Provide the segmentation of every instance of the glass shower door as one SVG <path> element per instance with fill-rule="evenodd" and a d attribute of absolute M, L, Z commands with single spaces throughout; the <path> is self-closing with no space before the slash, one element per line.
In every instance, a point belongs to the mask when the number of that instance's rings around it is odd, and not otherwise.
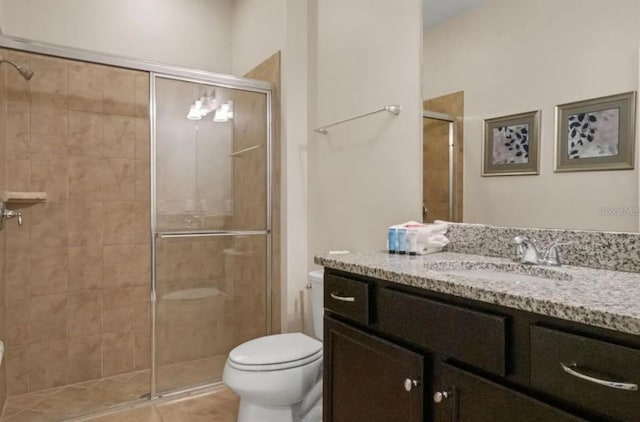
<path fill-rule="evenodd" d="M 268 96 L 264 93 L 217 86 L 196 81 L 154 76 L 155 111 L 154 138 L 155 161 L 153 206 L 155 311 L 154 324 L 154 355 L 155 395 L 221 381 L 223 366 L 229 351 L 246 340 L 267 334 L 270 249 L 269 220 L 269 179 Z"/>

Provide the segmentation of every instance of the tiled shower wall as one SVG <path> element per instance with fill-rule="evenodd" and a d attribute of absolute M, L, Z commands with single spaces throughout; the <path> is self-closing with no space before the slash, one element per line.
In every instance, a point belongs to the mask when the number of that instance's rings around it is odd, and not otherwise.
<path fill-rule="evenodd" d="M 157 316 L 157 348 L 158 364 L 162 365 L 217 356 L 225 357 L 232 348 L 245 341 L 265 334 L 265 290 L 264 286 L 266 254 L 265 236 L 237 236 L 194 239 L 172 239 L 159 242 L 157 252 L 158 269 L 157 274 L 158 295 Z M 202 288 L 215 289 L 214 293 L 198 299 L 184 300 L 175 300 L 175 295 Z M 220 379 L 222 373 L 211 373 L 211 379 Z"/>
<path fill-rule="evenodd" d="M 34 71 L 33 79 L 28 83 L 10 69 L 4 71 L 6 86 L 0 96 L 6 99 L 6 140 L 5 169 L 7 190 L 46 191 L 49 197 L 46 202 L 22 208 L 25 224 L 20 228 L 14 219 L 6 226 L 6 294 L 2 295 L 6 307 L 7 389 L 10 395 L 121 373 L 148 367 L 150 354 L 149 307 L 150 248 L 149 243 L 149 168 L 148 73 L 10 51 L 1 51 L 9 59 Z"/>
<path fill-rule="evenodd" d="M 272 148 L 271 185 L 272 191 L 271 218 L 272 228 L 271 242 L 272 246 L 271 269 L 272 277 L 271 300 L 271 324 L 273 333 L 281 333 L 281 296 L 282 292 L 281 267 L 281 186 L 281 146 L 280 129 L 281 113 L 280 102 L 281 80 L 281 53 L 277 52 L 243 76 L 250 78 L 266 81 L 272 85 Z M 248 120 L 246 124 L 255 125 L 260 123 L 255 120 Z M 246 180 L 247 185 L 250 180 Z"/>

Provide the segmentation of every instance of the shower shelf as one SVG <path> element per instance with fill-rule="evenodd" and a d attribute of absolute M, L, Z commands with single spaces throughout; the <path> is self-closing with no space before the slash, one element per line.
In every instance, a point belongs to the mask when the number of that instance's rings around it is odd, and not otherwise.
<path fill-rule="evenodd" d="M 47 192 L 33 192 L 11 191 L 0 191 L 0 200 L 8 203 L 29 204 L 46 201 L 47 197 Z"/>

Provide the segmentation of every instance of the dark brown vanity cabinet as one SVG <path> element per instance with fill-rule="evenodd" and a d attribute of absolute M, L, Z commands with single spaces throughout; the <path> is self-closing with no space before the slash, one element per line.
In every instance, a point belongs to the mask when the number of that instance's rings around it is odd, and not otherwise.
<path fill-rule="evenodd" d="M 324 333 L 325 354 L 324 399 L 324 420 L 336 422 L 353 422 L 357 421 L 376 422 L 423 422 L 423 399 L 424 395 L 423 382 L 424 372 L 422 355 L 410 351 L 391 343 L 365 333 L 329 318 L 325 318 Z"/>
<path fill-rule="evenodd" d="M 555 408 L 551 406 L 505 387 L 450 365 L 443 363 L 439 368 L 435 382 L 433 398 L 437 401 L 433 408 L 433 421 L 438 422 L 496 422 L 500 421 L 527 422 L 576 422 L 585 420 Z"/>
<path fill-rule="evenodd" d="M 640 337 L 549 317 L 343 272 L 327 269 L 325 273 L 324 400 L 324 422 L 544 422 L 599 421 L 640 422 L 640 392 L 636 389 L 640 378 Z"/>

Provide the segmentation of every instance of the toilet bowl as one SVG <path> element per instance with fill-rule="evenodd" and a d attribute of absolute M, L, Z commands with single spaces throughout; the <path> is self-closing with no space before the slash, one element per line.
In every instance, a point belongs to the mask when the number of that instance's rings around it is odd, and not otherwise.
<path fill-rule="evenodd" d="M 301 333 L 288 333 L 266 336 L 251 340 L 236 347 L 229 354 L 223 372 L 223 380 L 227 386 L 241 397 L 237 422 L 321 422 L 322 372 L 322 342 Z M 315 335 L 322 340 L 322 270 L 309 273 L 311 284 L 311 296 Z"/>

